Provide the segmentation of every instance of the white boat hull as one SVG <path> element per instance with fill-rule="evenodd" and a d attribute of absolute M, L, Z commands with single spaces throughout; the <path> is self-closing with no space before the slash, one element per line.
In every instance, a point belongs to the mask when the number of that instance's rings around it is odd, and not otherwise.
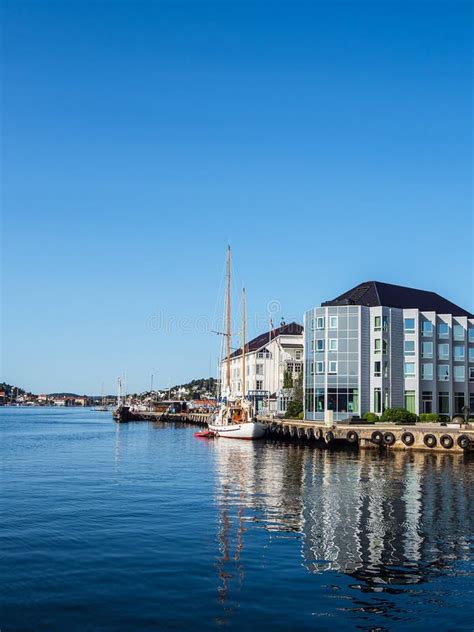
<path fill-rule="evenodd" d="M 209 424 L 209 429 L 215 433 L 218 437 L 238 439 L 245 439 L 250 440 L 262 438 L 265 433 L 265 425 L 259 422 L 247 422 L 245 423 L 238 423 L 225 425 L 213 424 Z"/>

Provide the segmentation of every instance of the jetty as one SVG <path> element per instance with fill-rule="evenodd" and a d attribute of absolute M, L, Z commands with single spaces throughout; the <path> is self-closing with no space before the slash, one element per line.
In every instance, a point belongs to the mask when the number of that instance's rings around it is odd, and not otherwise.
<path fill-rule="evenodd" d="M 258 420 L 266 424 L 266 437 L 275 439 L 311 443 L 333 448 L 348 446 L 365 449 L 423 450 L 427 451 L 474 452 L 474 426 L 470 424 L 449 424 L 445 426 L 433 423 L 401 424 L 340 422 L 330 425 L 320 422 L 291 419 L 276 419 L 268 417 L 259 417 Z M 135 421 L 152 421 L 182 423 L 205 427 L 212 413 L 184 412 L 132 412 L 124 410 L 120 419 L 115 420 L 120 423 Z"/>

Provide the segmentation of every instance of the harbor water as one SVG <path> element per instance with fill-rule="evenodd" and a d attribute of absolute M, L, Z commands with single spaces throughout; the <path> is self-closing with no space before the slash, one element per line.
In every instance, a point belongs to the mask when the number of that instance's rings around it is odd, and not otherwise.
<path fill-rule="evenodd" d="M 16 408 L 0 407 L 0 629 L 4 632 L 46 631 L 213 630 L 424 630 L 431 626 L 445 630 L 472 630 L 474 626 L 474 458 L 470 455 L 338 450 L 269 441 L 198 440 L 193 435 L 195 428 L 148 422 L 115 425 L 110 414 L 83 409 Z"/>

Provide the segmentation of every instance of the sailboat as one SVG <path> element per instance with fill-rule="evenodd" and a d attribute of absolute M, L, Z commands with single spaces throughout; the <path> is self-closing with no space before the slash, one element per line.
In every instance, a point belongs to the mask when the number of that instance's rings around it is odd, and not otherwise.
<path fill-rule="evenodd" d="M 244 439 L 251 440 L 263 437 L 265 433 L 265 425 L 257 420 L 253 413 L 251 402 L 246 399 L 246 359 L 245 336 L 245 289 L 242 290 L 242 397 L 233 399 L 230 394 L 231 390 L 230 386 L 231 324 L 231 250 L 229 245 L 227 259 L 226 317 L 226 365 L 226 374 L 225 395 L 223 403 L 208 425 L 210 431 L 216 436 L 225 438 Z"/>
<path fill-rule="evenodd" d="M 104 383 L 102 383 L 101 396 L 101 405 L 94 408 L 93 407 L 93 411 L 102 412 L 108 412 L 109 408 L 106 404 L 106 402 L 104 394 Z"/>

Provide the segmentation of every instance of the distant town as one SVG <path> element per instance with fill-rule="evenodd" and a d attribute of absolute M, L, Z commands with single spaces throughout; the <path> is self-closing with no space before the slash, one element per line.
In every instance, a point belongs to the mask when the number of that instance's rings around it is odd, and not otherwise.
<path fill-rule="evenodd" d="M 0 406 L 54 406 L 83 407 L 100 405 L 113 406 L 117 404 L 118 396 L 109 394 L 99 395 L 78 394 L 71 392 L 43 393 L 36 394 L 28 391 L 18 386 L 11 385 L 4 382 L 0 384 Z M 217 381 L 212 377 L 193 380 L 185 384 L 177 385 L 164 389 L 151 390 L 140 393 L 123 394 L 131 404 L 140 404 L 150 407 L 157 403 L 167 400 L 179 400 L 216 401 Z"/>

